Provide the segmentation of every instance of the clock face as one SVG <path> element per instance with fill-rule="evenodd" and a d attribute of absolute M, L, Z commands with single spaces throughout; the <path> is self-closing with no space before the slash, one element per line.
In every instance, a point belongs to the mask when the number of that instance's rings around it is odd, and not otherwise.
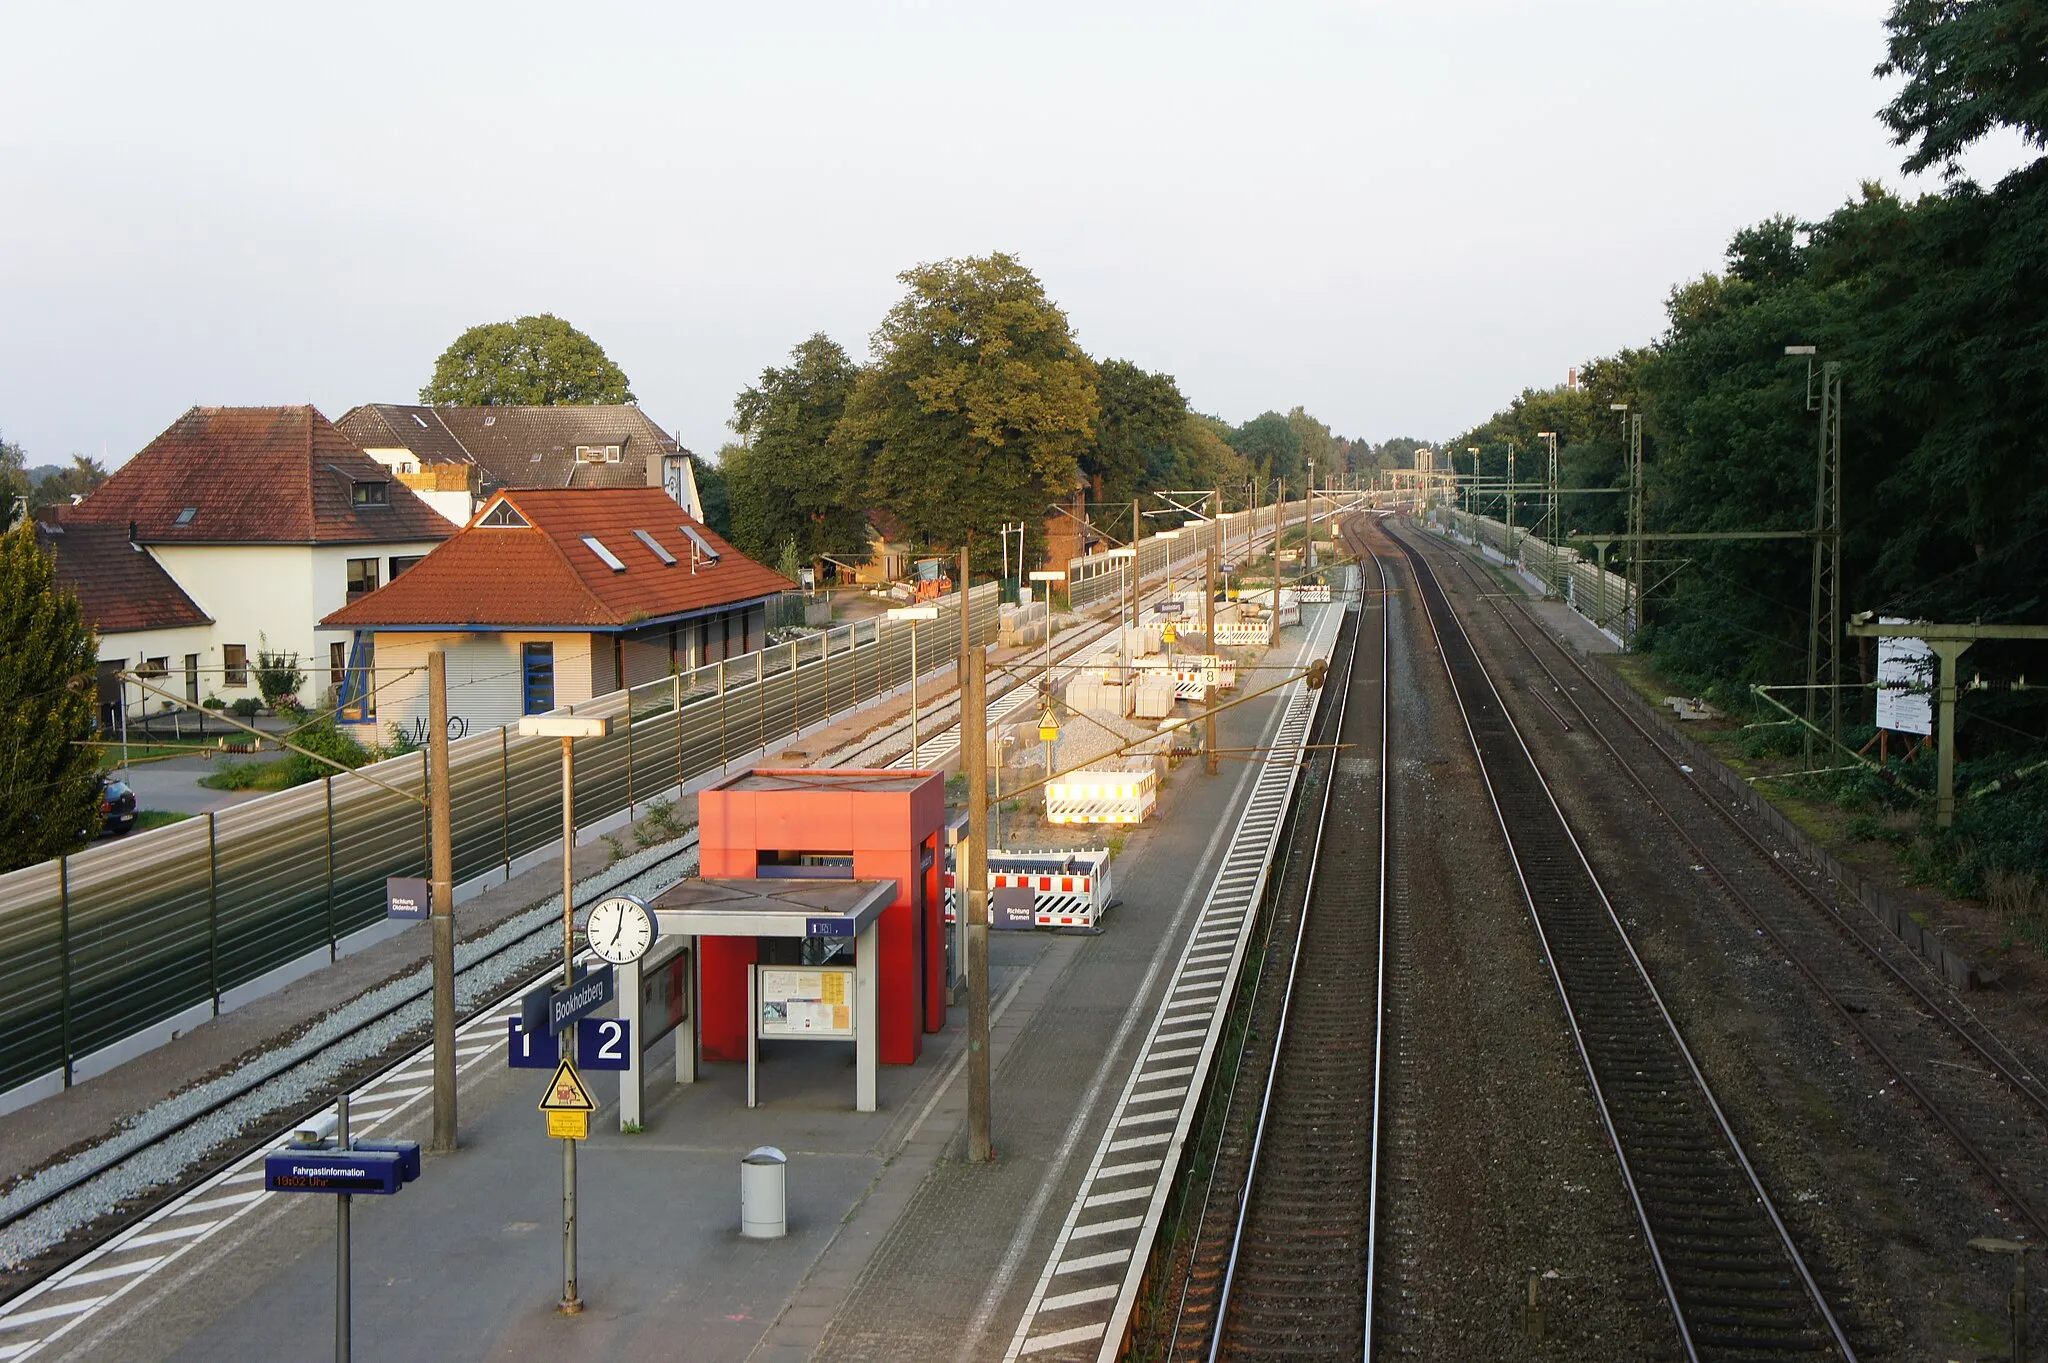
<path fill-rule="evenodd" d="M 614 964 L 623 964 L 640 959 L 651 946 L 655 935 L 655 924 L 647 908 L 636 899 L 621 896 L 603 900 L 592 909 L 588 919 L 586 933 L 589 944 L 601 959 Z"/>

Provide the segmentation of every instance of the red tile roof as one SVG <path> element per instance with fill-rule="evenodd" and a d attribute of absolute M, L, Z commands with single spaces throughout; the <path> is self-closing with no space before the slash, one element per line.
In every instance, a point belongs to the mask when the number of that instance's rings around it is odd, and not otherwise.
<path fill-rule="evenodd" d="M 56 582 L 76 595 L 86 621 L 99 635 L 209 624 L 210 620 L 147 551 L 130 543 L 124 526 L 68 522 L 38 525 L 38 541 L 55 555 Z"/>
<path fill-rule="evenodd" d="M 387 586 L 327 616 L 322 624 L 332 628 L 393 629 L 525 629 L 565 627 L 583 630 L 617 630 L 771 597 L 796 584 L 742 555 L 727 542 L 688 516 L 659 488 L 507 490 L 492 498 L 469 525 Z M 528 523 L 522 528 L 484 525 L 505 504 Z M 719 555 L 715 563 L 694 554 L 686 525 Z M 583 540 L 592 536 L 625 567 L 616 572 Z M 644 531 L 677 561 L 666 564 L 634 531 Z"/>
<path fill-rule="evenodd" d="M 451 533 L 448 522 L 363 452 L 310 405 L 278 408 L 194 407 L 75 506 L 64 508 L 63 521 L 133 526 L 140 543 L 374 543 L 445 539 Z M 358 484 L 381 484 L 385 501 L 380 506 L 355 504 L 353 489 Z"/>

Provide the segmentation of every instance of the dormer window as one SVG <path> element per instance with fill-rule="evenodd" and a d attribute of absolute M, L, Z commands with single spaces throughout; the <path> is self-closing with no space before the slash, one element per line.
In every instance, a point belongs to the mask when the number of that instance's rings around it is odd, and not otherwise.
<path fill-rule="evenodd" d="M 620 461 L 621 447 L 615 443 L 607 445 L 576 445 L 576 457 L 580 462 L 595 463 L 616 463 Z"/>
<path fill-rule="evenodd" d="M 379 507 L 388 505 L 388 483 L 384 481 L 353 481 L 352 486 L 352 504 L 357 507 Z"/>

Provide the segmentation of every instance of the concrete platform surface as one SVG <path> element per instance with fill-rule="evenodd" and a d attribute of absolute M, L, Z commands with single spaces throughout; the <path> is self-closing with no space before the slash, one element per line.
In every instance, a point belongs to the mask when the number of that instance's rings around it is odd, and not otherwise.
<path fill-rule="evenodd" d="M 535 1108 L 547 1074 L 480 1063 L 463 1093 L 464 1149 L 428 1160 L 421 1180 L 394 1197 L 354 1199 L 355 1357 L 384 1360 L 893 1359 L 999 1357 L 1082 1172 L 1075 1152 L 1093 1148 L 1106 1106 L 1157 1003 L 1157 988 L 1251 784 L 1253 763 L 1227 760 L 1215 779 L 1186 763 L 1169 778 L 1157 819 L 1131 834 L 1115 873 L 1123 900 L 1098 936 L 992 933 L 993 1041 L 996 1164 L 965 1165 L 964 1009 L 956 1008 L 915 1067 L 882 1067 L 881 1112 L 854 1113 L 851 1044 L 786 1042 L 764 1047 L 760 1109 L 744 1108 L 744 1067 L 707 1064 L 700 1084 L 677 1087 L 665 1065 L 651 1073 L 645 1133 L 617 1133 L 615 1079 L 594 1076 L 601 1109 L 579 1154 L 581 1316 L 556 1314 L 561 1274 L 561 1153 Z M 40 1357 L 85 1360 L 276 1360 L 332 1357 L 335 1205 L 323 1196 L 270 1196 L 170 1272 L 98 1312 Z M 748 1242 L 737 1236 L 739 1157 L 762 1143 L 789 1153 L 790 1235 L 776 1242 Z M 1225 747 L 1262 744 L 1280 713 L 1278 694 L 1230 710 L 1220 722 Z M 1283 635 L 1281 662 L 1299 649 L 1302 630 Z M 423 1137 L 424 1108 L 402 1134 Z"/>

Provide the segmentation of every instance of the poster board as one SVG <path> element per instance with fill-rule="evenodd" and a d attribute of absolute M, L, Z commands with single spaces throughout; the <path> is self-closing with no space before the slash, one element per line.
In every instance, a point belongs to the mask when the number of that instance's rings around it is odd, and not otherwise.
<path fill-rule="evenodd" d="M 1878 638 L 1877 643 L 1877 681 L 1876 724 L 1880 729 L 1926 736 L 1933 732 L 1932 698 L 1936 660 L 1931 646 L 1924 640 L 1909 638 Z M 1900 619 L 1882 618 L 1880 623 L 1893 625 L 1915 623 Z"/>
<path fill-rule="evenodd" d="M 761 1039 L 796 1037 L 851 1039 L 855 1038 L 855 987 L 853 966 L 785 967 L 757 965 L 757 1034 Z"/>

